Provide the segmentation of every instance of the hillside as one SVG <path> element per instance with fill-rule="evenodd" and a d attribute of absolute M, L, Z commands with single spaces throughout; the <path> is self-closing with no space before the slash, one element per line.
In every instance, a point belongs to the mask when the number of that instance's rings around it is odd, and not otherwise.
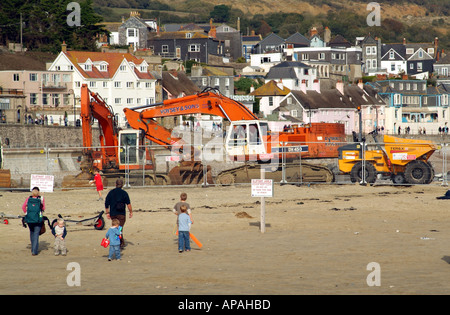
<path fill-rule="evenodd" d="M 147 2 L 149 8 L 154 7 L 154 10 L 164 10 L 164 6 L 171 8 L 175 11 L 179 12 L 200 13 L 211 8 L 216 5 L 224 4 L 236 10 L 240 10 L 247 19 L 259 14 L 263 15 L 277 12 L 307 14 L 314 16 L 321 14 L 327 14 L 330 10 L 336 12 L 343 10 L 352 11 L 359 15 L 366 16 L 370 13 L 367 10 L 367 4 L 372 0 L 312 0 L 308 1 L 302 0 L 222 0 L 212 3 L 207 1 L 197 0 L 153 0 Z M 450 18 L 450 2 L 438 0 L 412 0 L 392 1 L 386 0 L 384 1 L 377 1 L 381 7 L 381 18 L 397 20 L 407 24 L 417 23 L 422 24 L 431 24 L 433 20 L 439 19 L 443 19 L 445 27 L 442 27 L 442 31 L 449 32 Z M 138 8 L 142 1 L 136 0 L 113 0 L 108 2 L 107 7 Z M 99 6 L 105 6 L 104 0 L 94 0 L 94 3 Z"/>

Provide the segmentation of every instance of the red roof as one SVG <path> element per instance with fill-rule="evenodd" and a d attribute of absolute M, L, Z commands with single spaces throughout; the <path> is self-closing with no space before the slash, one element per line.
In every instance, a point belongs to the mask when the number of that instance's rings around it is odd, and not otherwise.
<path fill-rule="evenodd" d="M 87 78 L 98 79 L 112 79 L 125 58 L 129 62 L 133 62 L 135 66 L 134 71 L 139 79 L 155 79 L 149 72 L 140 72 L 137 68 L 146 60 L 137 57 L 129 53 L 96 52 L 76 51 L 67 51 L 63 52 L 66 56 L 83 76 Z M 85 63 L 88 59 L 94 64 L 103 62 L 107 62 L 107 71 L 100 71 L 96 66 L 92 66 L 92 71 L 87 71 L 79 65 Z"/>

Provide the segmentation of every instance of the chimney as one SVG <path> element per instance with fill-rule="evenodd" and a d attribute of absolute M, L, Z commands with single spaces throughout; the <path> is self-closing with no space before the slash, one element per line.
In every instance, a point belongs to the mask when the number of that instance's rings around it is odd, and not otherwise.
<path fill-rule="evenodd" d="M 406 43 L 406 38 L 403 38 L 403 45 L 407 44 Z"/>
<path fill-rule="evenodd" d="M 438 37 L 435 37 L 434 42 L 434 46 L 435 50 L 434 48 L 435 55 L 435 57 L 438 50 L 438 48 L 439 42 Z"/>
<path fill-rule="evenodd" d="M 63 52 L 67 52 L 67 44 L 65 42 L 64 40 L 61 46 L 62 53 Z"/>
<path fill-rule="evenodd" d="M 306 94 L 307 93 L 306 90 L 306 81 L 304 78 L 301 82 L 301 86 L 300 87 L 302 92 Z"/>
<path fill-rule="evenodd" d="M 237 31 L 240 31 L 240 17 L 238 17 L 237 20 Z"/>
<path fill-rule="evenodd" d="M 312 29 L 310 31 L 310 37 L 314 36 L 314 35 L 318 34 L 317 28 L 316 27 L 312 27 Z"/>
<path fill-rule="evenodd" d="M 343 96 L 344 94 L 344 83 L 340 80 L 338 80 L 336 84 L 336 88 Z"/>
<path fill-rule="evenodd" d="M 281 88 L 279 89 L 284 90 L 284 86 L 282 82 L 282 78 L 280 78 L 280 79 L 277 83 L 278 88 Z"/>
<path fill-rule="evenodd" d="M 313 82 L 313 88 L 316 92 L 320 93 L 320 83 L 318 79 L 315 79 Z"/>
<path fill-rule="evenodd" d="M 325 43 L 329 43 L 331 39 L 331 30 L 327 27 L 325 27 L 324 34 L 324 41 Z"/>
<path fill-rule="evenodd" d="M 361 78 L 358 82 L 358 87 L 361 89 L 363 89 L 363 82 Z"/>

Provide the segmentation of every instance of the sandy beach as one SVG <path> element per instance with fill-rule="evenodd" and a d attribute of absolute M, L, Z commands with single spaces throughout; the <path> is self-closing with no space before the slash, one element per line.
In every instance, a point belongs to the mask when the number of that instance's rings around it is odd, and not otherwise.
<path fill-rule="evenodd" d="M 265 233 L 260 232 L 260 198 L 252 197 L 250 186 L 222 187 L 169 187 L 128 189 L 134 210 L 133 217 L 125 222 L 124 235 L 127 245 L 122 252 L 122 261 L 107 261 L 108 250 L 99 245 L 112 221 L 107 220 L 105 230 L 98 231 L 91 226 L 67 223 L 67 256 L 53 256 L 53 237 L 49 229 L 40 238 L 40 253 L 36 257 L 31 255 L 28 229 L 23 228 L 19 219 L 9 219 L 9 224 L 0 224 L 0 295 L 40 294 L 138 294 L 161 295 L 239 295 L 382 294 L 449 294 L 450 248 L 449 200 L 439 200 L 435 198 L 444 195 L 448 188 L 437 183 L 424 186 L 372 186 L 348 185 L 274 186 L 274 197 L 266 198 Z M 94 188 L 43 193 L 47 207 L 46 215 L 52 220 L 59 214 L 68 219 L 79 220 L 96 216 L 104 207 L 104 203 L 97 200 L 97 192 Z M 192 242 L 192 252 L 178 253 L 175 231 L 176 216 L 170 211 L 183 191 L 187 193 L 194 219 L 191 231 L 203 245 L 201 249 Z M 21 205 L 30 193 L 1 191 L 0 196 L 0 213 L 22 215 Z M 69 285 L 72 269 L 68 267 L 71 262 L 79 265 L 80 285 Z M 369 279 L 379 279 L 378 284 L 371 286 Z M 379 278 L 370 277 L 372 271 L 378 271 Z M 379 269 L 367 268 L 375 262 Z"/>

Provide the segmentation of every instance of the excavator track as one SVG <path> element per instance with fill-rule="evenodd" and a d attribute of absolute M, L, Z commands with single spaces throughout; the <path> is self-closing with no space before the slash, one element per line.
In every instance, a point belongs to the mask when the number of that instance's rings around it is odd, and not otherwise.
<path fill-rule="evenodd" d="M 330 183 L 334 181 L 334 173 L 327 167 L 319 164 L 303 163 L 301 165 L 292 163 L 287 163 L 285 166 L 285 173 L 284 180 L 288 183 Z M 264 164 L 248 164 L 223 171 L 216 176 L 215 183 L 218 185 L 225 186 L 240 183 L 250 183 L 252 179 L 256 179 L 261 178 L 261 167 L 265 166 Z M 283 172 L 281 166 L 274 170 L 270 169 L 270 167 L 266 165 L 265 178 L 268 179 L 272 179 L 276 182 L 283 182 Z"/>

